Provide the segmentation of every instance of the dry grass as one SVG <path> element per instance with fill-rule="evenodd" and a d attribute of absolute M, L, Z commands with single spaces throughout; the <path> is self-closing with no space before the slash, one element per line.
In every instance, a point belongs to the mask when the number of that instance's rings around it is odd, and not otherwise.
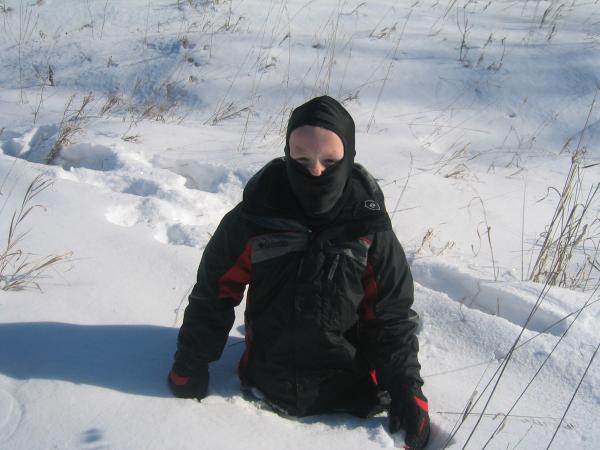
<path fill-rule="evenodd" d="M 537 283 L 546 281 L 550 284 L 571 288 L 584 288 L 599 270 L 598 251 L 600 240 L 597 232 L 599 219 L 594 217 L 593 212 L 600 189 L 600 183 L 594 181 L 589 188 L 584 189 L 584 173 L 586 168 L 591 167 L 585 165 L 586 146 L 582 146 L 583 136 L 588 126 L 591 115 L 595 107 L 599 89 L 590 107 L 585 126 L 583 127 L 578 144 L 571 159 L 571 165 L 562 190 L 550 189 L 559 194 L 558 202 L 549 225 L 541 236 L 541 243 L 539 252 L 528 277 Z M 579 259 L 577 268 L 573 274 L 572 265 Z"/>
<path fill-rule="evenodd" d="M 233 102 L 230 102 L 222 108 L 215 112 L 210 118 L 205 121 L 205 124 L 215 125 L 223 121 L 239 117 L 245 112 L 251 109 L 249 106 L 241 106 L 237 105 Z"/>
<path fill-rule="evenodd" d="M 52 185 L 52 181 L 39 174 L 29 185 L 18 209 L 13 212 L 9 225 L 6 246 L 0 255 L 0 289 L 5 291 L 12 290 L 21 290 L 31 287 L 35 287 L 41 290 L 37 280 L 47 269 L 70 258 L 71 252 L 60 255 L 49 255 L 40 258 L 24 251 L 21 246 L 30 231 L 21 231 L 24 221 L 35 209 L 44 207 L 34 203 L 35 198 L 42 192 Z"/>
<path fill-rule="evenodd" d="M 72 143 L 73 138 L 82 132 L 85 123 L 88 118 L 85 111 L 93 100 L 93 96 L 89 94 L 84 97 L 80 106 L 75 109 L 71 108 L 76 95 L 73 95 L 68 99 L 59 128 L 57 139 L 48 153 L 45 163 L 52 165 L 64 147 Z"/>
<path fill-rule="evenodd" d="M 105 103 L 101 106 L 99 112 L 99 116 L 108 116 L 111 112 L 115 108 L 122 104 L 122 99 L 119 95 L 115 94 L 110 94 L 106 99 Z"/>

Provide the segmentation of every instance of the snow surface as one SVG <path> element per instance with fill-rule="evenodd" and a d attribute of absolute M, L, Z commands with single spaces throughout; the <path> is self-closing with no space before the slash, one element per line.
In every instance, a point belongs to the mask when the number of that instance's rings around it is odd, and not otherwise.
<path fill-rule="evenodd" d="M 53 266 L 36 279 L 39 288 L 0 292 L 0 448 L 13 449 L 263 449 L 368 449 L 401 447 L 403 435 L 389 436 L 385 414 L 365 421 L 339 414 L 290 421 L 241 398 L 235 367 L 243 349 L 243 303 L 221 360 L 211 365 L 210 395 L 201 402 L 171 398 L 166 383 L 180 323 L 201 253 L 221 217 L 240 200 L 244 184 L 267 161 L 282 154 L 283 132 L 290 110 L 312 96 L 328 93 L 342 99 L 357 123 L 357 159 L 380 180 L 398 237 L 407 251 L 416 282 L 415 308 L 422 316 L 420 360 L 434 428 L 430 448 L 481 448 L 525 389 L 524 395 L 487 448 L 546 448 L 558 426 L 552 448 L 600 449 L 600 362 L 594 359 L 581 382 L 598 342 L 597 271 L 586 290 L 550 289 L 530 321 L 526 320 L 545 287 L 526 280 L 542 234 L 552 215 L 574 151 L 587 146 L 584 187 L 600 180 L 600 114 L 591 107 L 600 87 L 600 4 L 594 0 L 546 1 L 433 1 L 181 0 L 166 2 L 155 0 L 0 0 L 0 242 L 5 243 L 12 215 L 33 177 L 42 173 L 54 183 L 34 200 L 39 205 L 24 220 L 22 250 L 40 256 L 73 252 L 69 260 Z M 90 92 L 93 96 L 76 133 L 50 166 L 45 159 L 63 129 L 64 108 L 77 109 Z M 468 438 L 497 379 L 495 372 L 517 338 L 518 344 L 472 437 Z M 462 423 L 464 407 L 482 394 Z M 598 202 L 591 205 L 591 217 L 599 218 Z M 563 423 L 559 422 L 581 380 Z"/>

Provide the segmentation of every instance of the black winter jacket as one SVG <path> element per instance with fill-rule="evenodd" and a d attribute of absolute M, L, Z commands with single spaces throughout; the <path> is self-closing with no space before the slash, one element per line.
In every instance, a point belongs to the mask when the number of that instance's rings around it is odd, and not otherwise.
<path fill-rule="evenodd" d="M 413 302 L 413 281 L 403 250 L 394 233 L 384 206 L 383 194 L 372 176 L 356 163 L 350 181 L 351 191 L 339 216 L 330 224 L 310 224 L 303 217 L 287 181 L 283 159 L 279 158 L 270 162 L 250 180 L 244 191 L 244 200 L 225 216 L 204 251 L 179 335 L 175 360 L 192 371 L 220 358 L 234 320 L 234 308 L 242 301 L 246 285 L 245 332 L 246 348 L 238 367 L 242 381 L 258 388 L 270 402 L 290 415 L 301 416 L 324 412 L 341 396 L 353 396 L 373 371 L 380 389 L 392 391 L 403 385 L 421 384 L 416 331 L 419 316 L 410 308 Z"/>

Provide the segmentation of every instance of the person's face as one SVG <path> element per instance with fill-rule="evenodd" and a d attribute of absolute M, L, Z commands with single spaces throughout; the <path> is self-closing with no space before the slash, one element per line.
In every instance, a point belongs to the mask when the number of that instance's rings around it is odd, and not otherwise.
<path fill-rule="evenodd" d="M 339 136 L 335 133 L 329 130 L 318 127 L 307 125 L 294 129 L 289 138 L 290 156 L 305 167 L 313 176 L 319 176 L 329 167 L 342 159 L 344 155 L 344 149 L 343 144 Z"/>

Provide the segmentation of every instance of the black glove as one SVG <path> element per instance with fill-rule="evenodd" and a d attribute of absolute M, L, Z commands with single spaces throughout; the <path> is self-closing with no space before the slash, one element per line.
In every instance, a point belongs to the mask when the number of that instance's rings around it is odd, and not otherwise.
<path fill-rule="evenodd" d="M 389 432 L 393 434 L 402 429 L 406 430 L 405 448 L 415 450 L 424 448 L 428 442 L 430 434 L 430 421 L 428 411 L 428 403 L 426 398 L 418 385 L 410 386 L 405 385 L 400 388 L 392 392 L 392 400 L 389 411 Z"/>
<path fill-rule="evenodd" d="M 173 367 L 168 376 L 168 384 L 174 396 L 181 398 L 196 398 L 198 401 L 207 396 L 209 377 L 208 366 L 207 364 L 203 366 L 198 370 L 192 372 L 184 366 L 176 362 Z"/>

